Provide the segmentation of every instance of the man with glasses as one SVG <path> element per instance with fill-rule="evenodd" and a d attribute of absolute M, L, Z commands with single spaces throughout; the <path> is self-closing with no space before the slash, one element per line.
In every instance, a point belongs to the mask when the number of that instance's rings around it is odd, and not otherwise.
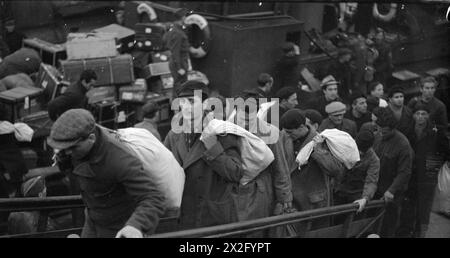
<path fill-rule="evenodd" d="M 68 156 L 74 168 L 71 173 L 80 186 L 81 192 L 86 208 L 85 212 L 86 218 L 81 237 L 105 237 L 138 238 L 143 237 L 143 234 L 152 234 L 158 224 L 159 217 L 163 214 L 164 197 L 157 189 L 149 174 L 144 171 L 141 161 L 133 155 L 131 151 L 113 135 L 104 129 L 96 125 L 94 118 L 88 111 L 81 109 L 72 109 L 62 114 L 56 121 L 53 126 L 47 143 L 57 151 L 58 155 Z"/>

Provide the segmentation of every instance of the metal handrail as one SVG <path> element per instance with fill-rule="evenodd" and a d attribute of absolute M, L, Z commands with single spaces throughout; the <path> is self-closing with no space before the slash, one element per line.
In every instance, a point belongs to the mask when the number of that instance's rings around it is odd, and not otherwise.
<path fill-rule="evenodd" d="M 180 238 L 195 237 L 193 238 L 202 237 L 227 237 L 240 235 L 254 232 L 298 222 L 337 215 L 355 212 L 358 208 L 358 204 L 352 203 L 353 204 L 348 204 L 329 207 L 280 215 L 247 221 L 233 223 L 208 227 L 165 233 L 157 234 L 149 236 L 151 238 Z M 381 200 L 373 201 L 368 204 L 365 209 L 384 208 L 385 202 Z"/>
<path fill-rule="evenodd" d="M 23 211 L 50 210 L 63 209 L 84 208 L 84 204 L 80 195 L 74 195 L 70 196 L 61 196 L 40 198 L 36 197 L 30 198 L 0 198 L 0 212 L 14 212 Z"/>
<path fill-rule="evenodd" d="M 348 204 L 291 213 L 252 220 L 233 223 L 201 228 L 156 234 L 149 236 L 151 238 L 177 238 L 200 237 L 229 237 L 252 233 L 276 227 L 304 221 L 309 221 L 321 218 L 344 214 L 350 214 L 354 212 L 358 209 L 358 204 L 352 203 Z M 10 212 L 19 211 L 25 211 L 66 209 L 81 208 L 85 206 L 80 195 L 73 196 L 64 196 L 40 198 L 8 198 L 0 199 L 0 211 L 6 211 Z M 366 207 L 365 210 L 380 208 L 384 208 L 385 202 L 381 200 L 371 201 Z M 356 236 L 359 236 L 379 219 L 382 218 L 383 211 L 376 215 L 373 221 L 365 227 L 363 231 Z M 47 232 L 49 235 L 53 232 Z M 28 235 L 33 237 L 33 234 Z"/>

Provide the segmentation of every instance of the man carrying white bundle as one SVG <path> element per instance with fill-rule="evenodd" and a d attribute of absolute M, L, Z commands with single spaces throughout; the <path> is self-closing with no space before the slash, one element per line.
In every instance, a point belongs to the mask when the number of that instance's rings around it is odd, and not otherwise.
<path fill-rule="evenodd" d="M 172 129 L 168 134 L 164 142 L 165 146 L 173 153 L 179 164 L 183 167 L 186 176 L 180 212 L 180 229 L 194 228 L 237 222 L 237 214 L 235 205 L 231 196 L 231 189 L 240 182 L 244 172 L 238 145 L 238 136 L 230 134 L 224 135 L 206 135 L 200 139 L 203 129 L 203 120 L 207 114 L 203 109 L 203 103 L 208 97 L 208 89 L 204 83 L 197 81 L 186 81 L 180 88 L 177 93 L 181 108 L 181 120 L 176 123 L 172 123 Z M 196 95 L 193 91 L 199 91 L 202 95 Z"/>
<path fill-rule="evenodd" d="M 144 171 L 142 163 L 128 148 L 115 137 L 111 136 L 108 131 L 96 125 L 94 118 L 88 111 L 81 109 L 73 109 L 64 113 L 57 119 L 52 128 L 48 143 L 53 148 L 59 151 L 59 155 L 68 155 L 74 168 L 72 173 L 79 184 L 81 189 L 81 194 L 86 205 L 86 218 L 81 237 L 105 237 L 136 238 L 143 237 L 143 234 L 152 234 L 158 225 L 159 217 L 164 213 L 164 197 L 157 188 L 149 174 Z"/>

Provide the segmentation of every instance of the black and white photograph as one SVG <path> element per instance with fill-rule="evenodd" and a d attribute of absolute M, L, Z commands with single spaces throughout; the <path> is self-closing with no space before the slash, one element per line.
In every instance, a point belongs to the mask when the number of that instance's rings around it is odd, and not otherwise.
<path fill-rule="evenodd" d="M 175 255 L 205 256 L 270 254 L 275 257 L 284 244 L 277 239 L 308 238 L 450 238 L 450 0 L 391 1 L 240 1 L 130 1 L 0 0 L 0 238 L 150 238 L 148 244 L 168 238 L 166 250 Z M 210 242 L 198 238 L 213 238 Z"/>

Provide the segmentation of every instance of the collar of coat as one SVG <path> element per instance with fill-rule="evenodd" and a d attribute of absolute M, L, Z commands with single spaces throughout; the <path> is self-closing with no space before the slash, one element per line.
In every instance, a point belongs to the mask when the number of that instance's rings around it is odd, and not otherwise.
<path fill-rule="evenodd" d="M 79 164 L 75 166 L 73 172 L 74 174 L 85 177 L 95 177 L 94 172 L 90 168 L 90 164 L 94 164 L 99 162 L 103 159 L 106 154 L 105 145 L 106 137 L 111 137 L 106 134 L 102 129 L 97 127 L 96 130 L 96 141 L 93 147 L 89 153 L 87 159 L 74 162 Z"/>

